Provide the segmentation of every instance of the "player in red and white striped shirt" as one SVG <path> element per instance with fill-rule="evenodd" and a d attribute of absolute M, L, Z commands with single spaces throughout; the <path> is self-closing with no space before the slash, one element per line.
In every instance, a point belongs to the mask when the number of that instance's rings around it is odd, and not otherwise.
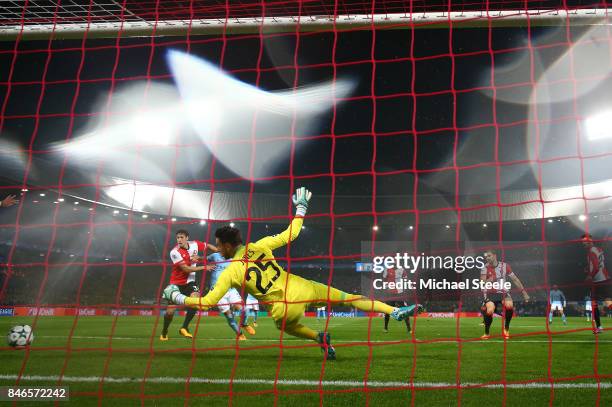
<path fill-rule="evenodd" d="M 587 267 L 585 271 L 587 275 L 587 281 L 591 281 L 591 288 L 590 293 L 592 304 L 593 320 L 595 324 L 594 334 L 603 333 L 600 317 L 599 301 L 603 301 L 605 307 L 612 308 L 612 279 L 609 274 L 605 264 L 605 257 L 602 249 L 594 245 L 593 239 L 590 234 L 583 234 L 581 240 L 583 245 L 587 251 Z"/>
<path fill-rule="evenodd" d="M 481 339 L 490 339 L 490 327 L 492 323 L 494 314 L 498 306 L 502 306 L 503 314 L 496 312 L 500 315 L 504 316 L 505 322 L 503 333 L 503 337 L 509 338 L 509 332 L 510 322 L 513 316 L 513 301 L 509 290 L 503 288 L 495 290 L 490 293 L 485 290 L 483 291 L 484 299 L 481 306 L 481 311 L 485 328 L 485 332 Z M 509 278 L 522 293 L 524 301 L 529 301 L 530 298 L 519 278 L 514 274 L 510 265 L 497 259 L 497 254 L 492 250 L 488 250 L 483 254 L 487 263 L 481 271 L 481 280 L 488 282 L 498 282 L 502 287 Z"/>
<path fill-rule="evenodd" d="M 218 251 L 215 246 L 197 240 L 189 241 L 189 235 L 188 231 L 181 229 L 176 232 L 176 238 L 177 244 L 170 252 L 170 257 L 173 264 L 170 279 L 170 284 L 178 286 L 182 294 L 189 296 L 200 296 L 199 289 L 196 283 L 196 272 L 215 267 L 214 265 L 208 266 L 197 266 L 193 260 L 197 258 L 199 253 L 205 253 L 207 250 L 212 251 Z M 164 316 L 164 323 L 160 338 L 161 341 L 168 341 L 168 329 L 173 319 L 176 306 L 170 304 L 166 309 Z M 197 312 L 194 308 L 187 308 L 185 319 L 182 326 L 179 331 L 179 334 L 187 338 L 193 337 L 188 328 L 189 324 Z"/>

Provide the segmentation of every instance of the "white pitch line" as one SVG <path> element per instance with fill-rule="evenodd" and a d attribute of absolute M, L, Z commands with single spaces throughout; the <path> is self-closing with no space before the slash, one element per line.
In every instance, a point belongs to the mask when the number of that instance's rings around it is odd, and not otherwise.
<path fill-rule="evenodd" d="M 538 340 L 518 339 L 510 339 L 506 341 L 493 339 L 485 340 L 465 340 L 461 342 L 452 339 L 446 340 L 437 340 L 433 342 L 423 342 L 423 340 L 417 339 L 417 343 L 427 344 L 444 343 L 462 343 L 462 344 L 477 343 L 549 343 L 547 339 Z M 553 339 L 551 343 L 595 343 L 595 338 L 588 340 L 575 340 Z M 71 339 L 78 339 L 89 340 L 94 339 L 107 341 L 110 337 L 100 336 L 72 336 Z M 235 339 L 229 338 L 196 338 L 195 341 L 235 341 Z M 124 340 L 129 341 L 136 340 L 151 339 L 148 337 L 112 337 L 113 340 Z M 334 343 L 368 343 L 367 339 L 359 340 L 347 340 L 337 339 Z M 411 338 L 405 339 L 370 340 L 369 343 L 383 343 L 404 341 Z M 246 342 L 252 341 L 267 342 L 280 342 L 280 339 L 272 339 L 250 338 Z M 309 340 L 294 338 L 283 338 L 283 342 L 313 342 Z M 67 338 L 66 336 L 38 335 L 37 338 Z M 612 343 L 612 340 L 605 340 L 599 339 L 597 343 Z M 178 338 L 180 342 L 189 343 L 190 340 Z"/>
<path fill-rule="evenodd" d="M 232 380 L 195 377 L 191 377 L 188 382 L 199 384 L 216 384 L 220 385 L 233 383 L 234 384 L 276 385 L 297 386 L 348 387 L 365 387 L 364 381 L 354 381 L 340 380 L 334 381 L 296 380 L 276 380 L 236 378 Z M 459 384 L 461 388 L 479 387 L 494 388 L 531 389 L 536 388 L 548 389 L 552 387 L 556 389 L 591 389 L 598 388 L 605 389 L 612 388 L 612 382 L 590 383 L 573 383 L 569 382 L 551 383 L 544 382 L 507 384 L 488 384 L 467 382 Z M 413 383 L 396 381 L 367 381 L 367 387 L 446 388 L 456 388 L 456 383 L 444 382 L 417 382 Z M 184 384 L 188 379 L 184 377 L 149 377 L 144 380 L 148 383 L 165 384 Z M 62 376 L 62 383 L 99 382 L 103 379 L 98 376 Z M 50 381 L 57 382 L 61 378 L 56 375 L 43 376 L 39 375 L 22 375 L 19 381 L 32 382 Z M 121 377 L 104 377 L 103 382 L 108 383 L 140 383 L 145 378 Z M 18 375 L 0 375 L 0 380 L 17 380 Z"/>

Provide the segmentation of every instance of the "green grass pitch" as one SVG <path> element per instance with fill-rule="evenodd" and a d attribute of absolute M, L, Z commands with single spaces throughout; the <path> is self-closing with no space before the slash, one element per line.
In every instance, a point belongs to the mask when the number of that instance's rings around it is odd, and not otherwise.
<path fill-rule="evenodd" d="M 391 320 L 389 334 L 382 331 L 382 318 L 334 318 L 329 321 L 329 330 L 338 355 L 338 360 L 323 363 L 322 353 L 316 344 L 285 336 L 280 349 L 279 333 L 269 318 L 260 317 L 256 336 L 237 345 L 223 317 L 201 317 L 196 338 L 193 342 L 177 336 L 182 317 L 175 318 L 168 343 L 158 341 L 160 326 L 155 327 L 156 317 L 118 317 L 110 340 L 114 317 L 81 317 L 76 320 L 73 337 L 68 343 L 69 333 L 75 321 L 75 317 L 40 317 L 36 322 L 34 343 L 30 350 L 2 349 L 0 356 L 0 386 L 15 385 L 16 378 L 23 366 L 21 386 L 56 385 L 63 369 L 64 382 L 72 393 L 69 405 L 141 405 L 177 406 L 187 405 L 282 406 L 358 406 L 362 405 L 383 406 L 411 405 L 436 406 L 462 405 L 467 406 L 499 405 L 522 406 L 553 405 L 557 406 L 612 405 L 612 331 L 599 335 L 596 354 L 595 336 L 588 330 L 564 332 L 591 327 L 583 318 L 570 318 L 564 327 L 558 317 L 550 327 L 551 335 L 523 335 L 545 330 L 545 318 L 515 318 L 512 322 L 512 338 L 505 342 L 498 334 L 487 341 L 475 340 L 483 333 L 478 318 L 446 319 L 418 318 L 414 338 L 408 337 L 403 324 Z M 33 324 L 33 317 L 0 318 L 0 327 L 6 332 L 15 324 Z M 321 330 L 325 323 L 305 317 L 304 323 Z M 492 333 L 500 333 L 500 320 L 495 319 Z M 482 383 L 505 382 L 511 384 L 483 387 Z M 604 319 L 604 325 L 612 326 L 612 320 Z M 595 379 L 595 365 L 599 378 Z"/>

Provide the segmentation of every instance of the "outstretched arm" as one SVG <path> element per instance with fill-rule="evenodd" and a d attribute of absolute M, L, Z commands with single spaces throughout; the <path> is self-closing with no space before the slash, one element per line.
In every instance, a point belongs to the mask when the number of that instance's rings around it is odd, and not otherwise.
<path fill-rule="evenodd" d="M 206 269 L 207 270 L 214 268 L 214 265 L 200 266 L 188 266 L 184 264 L 181 264 L 180 267 L 183 272 L 188 273 L 202 271 Z"/>
<path fill-rule="evenodd" d="M 216 306 L 221 299 L 232 286 L 232 267 L 244 267 L 243 262 L 235 262 L 224 270 L 219 277 L 213 288 L 204 296 L 200 298 L 194 297 L 184 297 L 183 302 L 185 305 L 201 309 L 208 309 Z"/>
<path fill-rule="evenodd" d="M 295 217 L 290 224 L 286 230 L 279 234 L 263 238 L 255 243 L 259 246 L 267 246 L 270 250 L 274 250 L 280 247 L 287 245 L 291 241 L 295 240 L 299 234 L 301 230 L 303 222 L 303 217 Z"/>
<path fill-rule="evenodd" d="M 296 213 L 288 228 L 280 234 L 263 238 L 256 242 L 257 245 L 268 247 L 271 251 L 286 245 L 291 241 L 295 240 L 299 234 L 302 228 L 303 220 L 307 210 L 309 201 L 313 194 L 304 187 L 299 187 L 296 191 L 292 198 L 293 202 L 296 207 Z"/>
<path fill-rule="evenodd" d="M 225 293 L 231 288 L 232 282 L 232 267 L 244 267 L 243 262 L 236 262 L 226 268 L 221 274 L 214 287 L 203 297 L 190 297 L 182 294 L 177 285 L 168 285 L 164 291 L 163 297 L 174 304 L 184 305 L 199 309 L 208 309 L 216 306 Z"/>

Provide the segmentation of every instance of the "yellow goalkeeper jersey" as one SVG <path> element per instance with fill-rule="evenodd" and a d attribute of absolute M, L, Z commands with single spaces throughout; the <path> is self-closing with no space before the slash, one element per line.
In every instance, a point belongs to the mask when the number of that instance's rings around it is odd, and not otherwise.
<path fill-rule="evenodd" d="M 220 275 L 215 285 L 200 301 L 201 306 L 214 307 L 231 287 L 241 290 L 244 285 L 246 292 L 251 294 L 261 302 L 268 302 L 283 301 L 286 287 L 291 283 L 292 287 L 297 288 L 305 280 L 298 276 L 288 274 L 276 261 L 271 251 L 286 245 L 297 237 L 302 229 L 303 217 L 295 217 L 287 229 L 280 234 L 263 238 L 254 243 L 249 243 L 245 246 L 240 246 L 232 259 L 230 264 Z"/>

